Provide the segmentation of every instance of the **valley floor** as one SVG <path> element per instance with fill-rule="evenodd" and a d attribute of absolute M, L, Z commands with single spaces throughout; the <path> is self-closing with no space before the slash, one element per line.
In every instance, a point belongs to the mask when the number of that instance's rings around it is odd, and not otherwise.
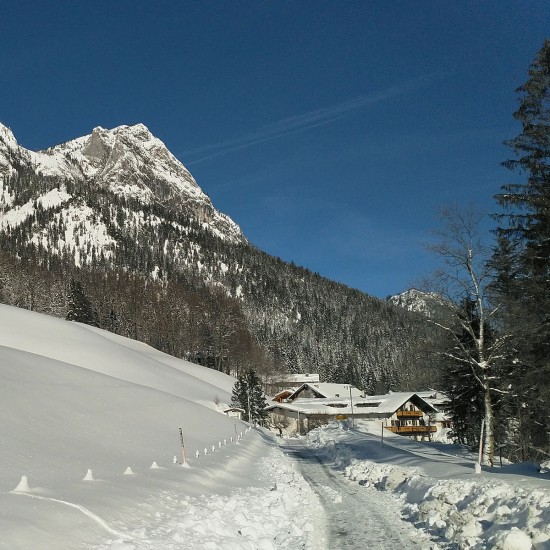
<path fill-rule="evenodd" d="M 224 414 L 235 380 L 223 374 L 167 356 L 141 343 L 83 325 L 0 305 L 0 527 L 0 548 L 10 550 L 149 550 L 172 549 L 241 550 L 362 548 L 543 550 L 550 548 L 550 474 L 540 474 L 534 465 L 510 465 L 476 474 L 473 459 L 454 447 L 414 442 L 387 432 L 382 443 L 380 424 L 363 422 L 350 431 L 338 423 L 318 429 L 290 443 Z M 177 462 L 184 459 L 180 440 L 184 433 L 187 468 Z"/>
<path fill-rule="evenodd" d="M 203 450 L 188 460 L 188 468 L 176 463 L 135 466 L 130 473 L 99 479 L 81 480 L 57 493 L 34 486 L 0 494 L 3 527 L 0 548 L 84 548 L 91 550 L 245 549 L 250 550 L 368 548 L 372 550 L 399 548 L 410 550 L 447 548 L 544 549 L 550 547 L 550 479 L 526 467 L 521 470 L 511 467 L 476 475 L 473 462 L 450 445 L 443 449 L 395 436 L 380 441 L 369 426 L 348 431 L 337 425 L 312 432 L 309 437 L 278 442 L 268 433 L 259 429 L 245 430 L 238 442 L 226 440 Z M 26 516 L 27 528 L 20 521 Z"/>

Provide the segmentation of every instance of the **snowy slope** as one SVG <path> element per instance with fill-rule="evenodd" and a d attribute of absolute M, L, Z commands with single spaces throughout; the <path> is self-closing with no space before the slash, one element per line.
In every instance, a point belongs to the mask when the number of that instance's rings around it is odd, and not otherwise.
<path fill-rule="evenodd" d="M 111 548 L 116 550 L 146 548 L 198 548 L 205 544 L 230 548 L 249 548 L 268 535 L 268 542 L 278 537 L 280 548 L 292 548 L 305 544 L 312 536 L 311 524 L 306 514 L 283 500 L 283 494 L 270 491 L 274 484 L 286 480 L 288 494 L 297 504 L 307 501 L 307 486 L 285 462 L 268 437 L 217 410 L 216 402 L 229 402 L 233 378 L 165 355 L 148 346 L 93 328 L 6 306 L 0 306 L 0 457 L 0 548 Z M 188 468 L 173 463 L 174 455 L 182 462 L 179 427 L 183 427 Z M 278 519 L 267 528 L 262 522 L 273 513 Z"/>

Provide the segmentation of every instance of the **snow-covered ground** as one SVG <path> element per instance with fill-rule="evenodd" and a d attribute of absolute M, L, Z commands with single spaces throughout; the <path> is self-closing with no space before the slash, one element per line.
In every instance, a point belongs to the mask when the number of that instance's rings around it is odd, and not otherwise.
<path fill-rule="evenodd" d="M 145 345 L 96 329 L 0 304 L 0 549 L 97 549 L 122 550 L 186 548 L 222 549 L 322 548 L 322 511 L 317 498 L 268 434 L 222 414 L 235 380 L 224 374 L 167 356 Z M 187 467 L 182 466 L 183 457 L 179 429 L 183 430 Z"/>
<path fill-rule="evenodd" d="M 314 461 L 321 456 L 326 481 L 309 479 L 315 492 L 299 473 L 298 458 L 285 455 L 271 434 L 222 414 L 235 380 L 223 374 L 171 357 L 144 345 L 94 328 L 6 306 L 0 304 L 0 548 L 17 549 L 158 550 L 163 549 L 277 549 L 354 547 L 349 524 L 363 521 L 361 511 L 371 508 L 359 540 L 399 540 L 407 548 L 462 548 L 516 550 L 550 548 L 550 473 L 540 473 L 535 465 L 513 466 L 475 474 L 473 461 L 450 446 L 421 444 L 387 433 L 382 446 L 378 424 L 364 423 L 349 432 L 338 425 L 316 430 L 298 444 L 308 443 Z M 371 494 L 372 498 L 341 487 L 338 480 Z M 428 536 L 400 523 L 399 513 Z M 185 443 L 185 467 L 179 432 L 181 426 Z M 383 532 L 399 524 L 399 529 L 388 538 Z M 339 522 L 337 530 L 330 521 L 336 518 Z M 386 490 L 383 500 L 376 490 Z M 309 478 L 317 471 L 309 467 Z"/>
<path fill-rule="evenodd" d="M 492 469 L 484 468 L 481 474 L 475 474 L 475 458 L 451 445 L 420 443 L 385 431 L 382 442 L 380 423 L 360 421 L 356 429 L 347 431 L 339 423 L 311 432 L 307 438 L 310 446 L 323 455 L 325 461 L 368 491 L 384 490 L 393 493 L 401 509 L 403 516 L 428 533 L 445 548 L 496 549 L 511 550 L 550 549 L 550 473 L 541 473 L 534 464 L 512 465 Z"/>

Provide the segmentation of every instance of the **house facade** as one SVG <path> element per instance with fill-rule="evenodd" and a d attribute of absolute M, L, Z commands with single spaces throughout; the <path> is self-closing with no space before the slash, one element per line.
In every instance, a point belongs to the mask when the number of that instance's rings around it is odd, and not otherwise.
<path fill-rule="evenodd" d="M 437 409 L 437 413 L 435 413 L 431 419 L 432 423 L 436 426 L 436 434 L 438 434 L 438 439 L 442 441 L 449 441 L 452 439 L 448 437 L 453 425 L 450 410 L 451 406 L 451 402 L 449 398 L 445 393 L 435 390 L 418 392 L 418 395 Z"/>
<path fill-rule="evenodd" d="M 300 397 L 309 394 L 311 388 L 303 388 L 297 397 L 273 404 L 267 407 L 273 425 L 282 433 L 283 429 L 288 434 L 303 434 L 317 427 L 336 421 L 347 421 L 352 424 L 361 420 L 379 421 L 382 427 L 391 432 L 421 440 L 430 438 L 436 429 L 430 419 L 438 412 L 432 405 L 414 393 L 402 392 L 376 396 L 354 396 L 352 391 L 352 396 L 332 397 Z"/>

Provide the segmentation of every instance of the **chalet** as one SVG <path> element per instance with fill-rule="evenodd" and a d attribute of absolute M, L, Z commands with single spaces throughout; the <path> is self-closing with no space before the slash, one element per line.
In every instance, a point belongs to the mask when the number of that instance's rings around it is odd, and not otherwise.
<path fill-rule="evenodd" d="M 304 433 L 316 427 L 327 424 L 332 421 L 348 419 L 356 420 L 373 420 L 379 422 L 388 430 L 398 434 L 421 439 L 429 438 L 436 430 L 435 426 L 431 424 L 430 419 L 437 411 L 432 405 L 415 393 L 399 392 L 383 395 L 362 397 L 353 395 L 353 388 L 351 398 L 347 395 L 327 397 L 302 397 L 270 405 L 266 409 L 270 414 L 273 425 L 280 429 L 283 427 L 287 433 Z M 309 395 L 306 391 L 303 395 Z"/>

